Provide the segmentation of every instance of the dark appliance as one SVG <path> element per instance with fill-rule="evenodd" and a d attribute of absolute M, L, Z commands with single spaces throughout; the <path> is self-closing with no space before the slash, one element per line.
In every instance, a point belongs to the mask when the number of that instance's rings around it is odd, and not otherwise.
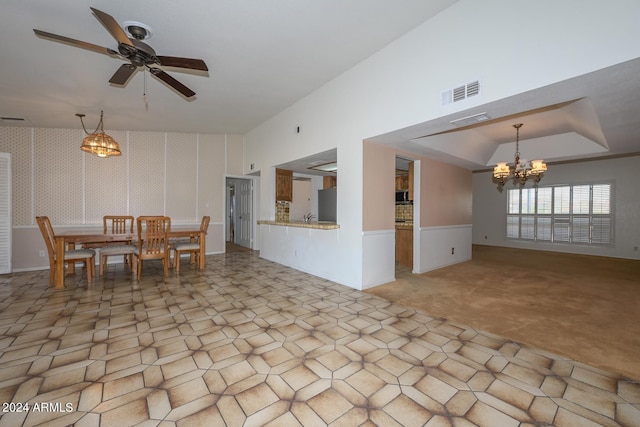
<path fill-rule="evenodd" d="M 336 222 L 337 218 L 337 188 L 333 188 L 329 189 L 318 190 L 318 221 L 325 221 Z"/>
<path fill-rule="evenodd" d="M 406 190 L 402 190 L 404 191 L 396 191 L 396 204 L 408 204 L 410 203 L 408 191 Z"/>

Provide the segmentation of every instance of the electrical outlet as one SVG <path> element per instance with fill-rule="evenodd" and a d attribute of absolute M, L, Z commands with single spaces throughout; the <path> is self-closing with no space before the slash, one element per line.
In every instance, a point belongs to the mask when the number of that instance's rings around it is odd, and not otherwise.
<path fill-rule="evenodd" d="M 46 255 L 44 250 L 40 250 L 39 253 L 39 257 L 45 257 Z"/>

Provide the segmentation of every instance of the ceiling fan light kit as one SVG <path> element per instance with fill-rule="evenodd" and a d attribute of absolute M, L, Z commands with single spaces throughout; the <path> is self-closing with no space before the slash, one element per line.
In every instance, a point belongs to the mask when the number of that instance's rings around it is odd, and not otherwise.
<path fill-rule="evenodd" d="M 512 168 L 505 162 L 499 162 L 494 168 L 492 179 L 497 183 L 500 190 L 511 176 L 514 182 L 524 185 L 530 177 L 537 184 L 541 180 L 544 173 L 547 169 L 547 166 L 542 159 L 529 161 L 520 158 L 519 145 L 519 131 L 523 124 L 519 123 L 512 126 L 516 129 L 516 151 L 514 157 L 514 164 Z"/>
<path fill-rule="evenodd" d="M 125 22 L 126 32 L 112 16 L 95 8 L 90 7 L 95 16 L 106 28 L 118 43 L 117 50 L 107 48 L 40 30 L 34 29 L 36 35 L 55 41 L 94 51 L 111 56 L 117 56 L 130 62 L 122 64 L 110 79 L 108 83 L 124 86 L 140 67 L 148 68 L 151 74 L 187 98 L 193 97 L 195 92 L 158 67 L 169 67 L 203 71 L 208 71 L 208 67 L 202 59 L 187 58 L 157 55 L 154 49 L 142 41 L 150 38 L 153 34 L 151 28 L 144 24 L 134 21 Z"/>
<path fill-rule="evenodd" d="M 100 120 L 96 129 L 93 133 L 89 134 L 87 131 L 83 121 L 84 114 L 76 114 L 80 119 L 84 131 L 87 136 L 83 140 L 81 147 L 81 150 L 98 156 L 99 157 L 104 158 L 112 156 L 121 156 L 121 151 L 119 145 L 112 137 L 104 132 L 103 125 L 103 111 L 101 111 Z"/>

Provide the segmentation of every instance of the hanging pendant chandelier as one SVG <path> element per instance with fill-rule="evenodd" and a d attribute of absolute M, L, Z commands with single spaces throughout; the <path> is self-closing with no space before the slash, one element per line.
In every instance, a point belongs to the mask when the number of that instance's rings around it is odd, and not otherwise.
<path fill-rule="evenodd" d="M 519 145 L 519 131 L 523 124 L 519 123 L 512 126 L 516 129 L 516 151 L 514 157 L 514 164 L 511 168 L 506 162 L 500 162 L 494 167 L 493 178 L 498 183 L 501 188 L 509 178 L 523 186 L 529 178 L 533 178 L 536 184 L 540 181 L 547 167 L 543 160 L 536 160 L 528 161 L 520 158 Z"/>
<path fill-rule="evenodd" d="M 76 114 L 80 119 L 84 131 L 87 136 L 83 140 L 81 147 L 81 150 L 91 153 L 103 158 L 111 156 L 121 156 L 121 151 L 119 145 L 112 137 L 104 132 L 103 125 L 103 111 L 101 111 L 100 120 L 96 129 L 93 133 L 89 134 L 87 131 L 83 121 L 84 114 Z"/>

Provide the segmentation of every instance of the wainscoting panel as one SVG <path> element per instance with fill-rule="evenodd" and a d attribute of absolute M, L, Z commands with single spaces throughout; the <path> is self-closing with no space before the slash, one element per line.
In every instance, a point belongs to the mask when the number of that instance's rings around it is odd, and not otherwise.
<path fill-rule="evenodd" d="M 472 255 L 472 224 L 465 225 L 430 227 L 420 228 L 419 233 L 419 243 L 414 238 L 414 254 L 419 254 L 418 258 L 414 255 L 414 267 L 413 271 L 417 273 L 422 273 L 455 264 L 470 260 Z"/>
<path fill-rule="evenodd" d="M 363 268 L 362 289 L 368 288 L 393 281 L 395 280 L 395 229 L 390 230 L 382 230 L 363 232 L 362 246 L 363 258 Z"/>

